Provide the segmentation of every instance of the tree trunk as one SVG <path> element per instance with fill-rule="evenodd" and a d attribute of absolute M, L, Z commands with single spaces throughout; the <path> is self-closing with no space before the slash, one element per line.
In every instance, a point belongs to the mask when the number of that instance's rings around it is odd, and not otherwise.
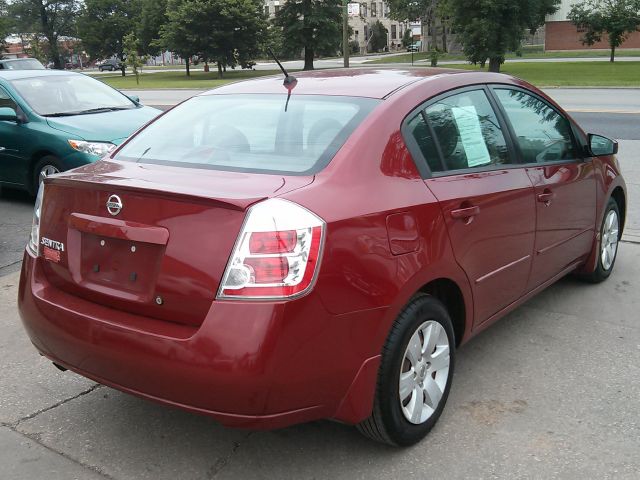
<path fill-rule="evenodd" d="M 435 12 L 432 12 L 430 19 L 430 27 L 431 33 L 430 38 L 431 36 L 431 41 L 430 50 L 437 49 L 437 42 L 436 19 Z"/>
<path fill-rule="evenodd" d="M 611 45 L 610 62 L 614 62 L 615 60 L 615 52 L 616 48 L 615 45 Z"/>
<path fill-rule="evenodd" d="M 447 27 L 445 23 L 443 23 L 442 26 L 442 42 L 443 46 L 442 51 L 446 53 L 447 51 L 448 53 L 447 36 Z"/>
<path fill-rule="evenodd" d="M 313 49 L 309 47 L 305 47 L 304 62 L 304 70 L 314 70 L 314 53 Z"/>
<path fill-rule="evenodd" d="M 40 6 L 40 21 L 42 30 L 49 43 L 49 49 L 51 60 L 53 61 L 55 69 L 61 69 L 63 66 L 60 57 L 58 42 L 58 38 L 49 22 L 48 13 L 46 9 L 46 4 L 42 3 Z"/>
<path fill-rule="evenodd" d="M 490 72 L 499 73 L 502 62 L 502 59 L 499 57 L 491 57 L 489 60 L 489 70 Z"/>
<path fill-rule="evenodd" d="M 223 77 L 223 69 L 222 64 L 219 59 L 217 62 L 218 74 L 219 78 L 222 79 Z"/>
<path fill-rule="evenodd" d="M 190 59 L 188 55 L 186 59 L 185 58 L 186 66 L 186 74 L 189 78 L 190 74 Z"/>

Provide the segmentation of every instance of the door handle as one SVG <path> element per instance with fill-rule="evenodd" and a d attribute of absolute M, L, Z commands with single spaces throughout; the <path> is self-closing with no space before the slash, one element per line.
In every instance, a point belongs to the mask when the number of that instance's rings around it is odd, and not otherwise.
<path fill-rule="evenodd" d="M 452 218 L 457 219 L 466 219 L 471 218 L 477 215 L 479 215 L 480 211 L 480 207 L 476 206 L 471 206 L 469 207 L 461 208 L 453 210 L 450 213 Z"/>
<path fill-rule="evenodd" d="M 554 193 L 547 189 L 546 188 L 543 192 L 537 195 L 538 202 L 540 202 L 545 203 L 548 207 L 555 196 L 555 194 Z"/>

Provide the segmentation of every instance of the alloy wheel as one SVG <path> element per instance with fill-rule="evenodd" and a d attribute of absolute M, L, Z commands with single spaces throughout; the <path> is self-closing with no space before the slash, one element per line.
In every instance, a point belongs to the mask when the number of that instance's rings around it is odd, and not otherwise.
<path fill-rule="evenodd" d="M 42 167 L 39 173 L 39 184 L 41 184 L 44 180 L 47 177 L 54 174 L 59 173 L 59 169 L 53 165 L 47 164 Z"/>
<path fill-rule="evenodd" d="M 614 210 L 610 210 L 603 224 L 602 230 L 601 253 L 601 260 L 602 266 L 607 272 L 612 266 L 617 252 L 619 236 L 619 221 L 617 212 Z"/>
<path fill-rule="evenodd" d="M 402 412 L 406 419 L 413 424 L 421 424 L 427 421 L 437 409 L 446 387 L 449 374 L 450 358 L 450 347 L 448 337 L 445 330 L 441 324 L 432 320 L 425 322 L 415 331 L 410 340 L 404 355 L 401 367 L 399 382 L 399 399 Z"/>

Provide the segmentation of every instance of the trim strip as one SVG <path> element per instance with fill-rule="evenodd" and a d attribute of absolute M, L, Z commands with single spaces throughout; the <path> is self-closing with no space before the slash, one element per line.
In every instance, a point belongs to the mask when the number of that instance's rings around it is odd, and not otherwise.
<path fill-rule="evenodd" d="M 499 273 L 520 263 L 530 258 L 532 255 L 527 255 L 514 261 L 499 268 L 477 279 L 474 283 L 478 284 L 494 276 Z"/>
<path fill-rule="evenodd" d="M 575 234 L 565 239 L 559 241 L 553 244 L 548 246 L 541 249 L 536 252 L 539 255 L 543 254 L 567 242 L 572 240 L 577 237 L 592 230 L 592 228 L 588 228 Z"/>

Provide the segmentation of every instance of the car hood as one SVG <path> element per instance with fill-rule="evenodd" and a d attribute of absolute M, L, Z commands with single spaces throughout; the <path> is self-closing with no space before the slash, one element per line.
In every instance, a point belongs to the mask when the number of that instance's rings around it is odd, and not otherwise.
<path fill-rule="evenodd" d="M 46 119 L 48 124 L 53 128 L 88 141 L 101 141 L 119 144 L 134 132 L 161 113 L 161 111 L 151 107 L 144 106 L 136 109 L 63 117 L 50 117 Z"/>

